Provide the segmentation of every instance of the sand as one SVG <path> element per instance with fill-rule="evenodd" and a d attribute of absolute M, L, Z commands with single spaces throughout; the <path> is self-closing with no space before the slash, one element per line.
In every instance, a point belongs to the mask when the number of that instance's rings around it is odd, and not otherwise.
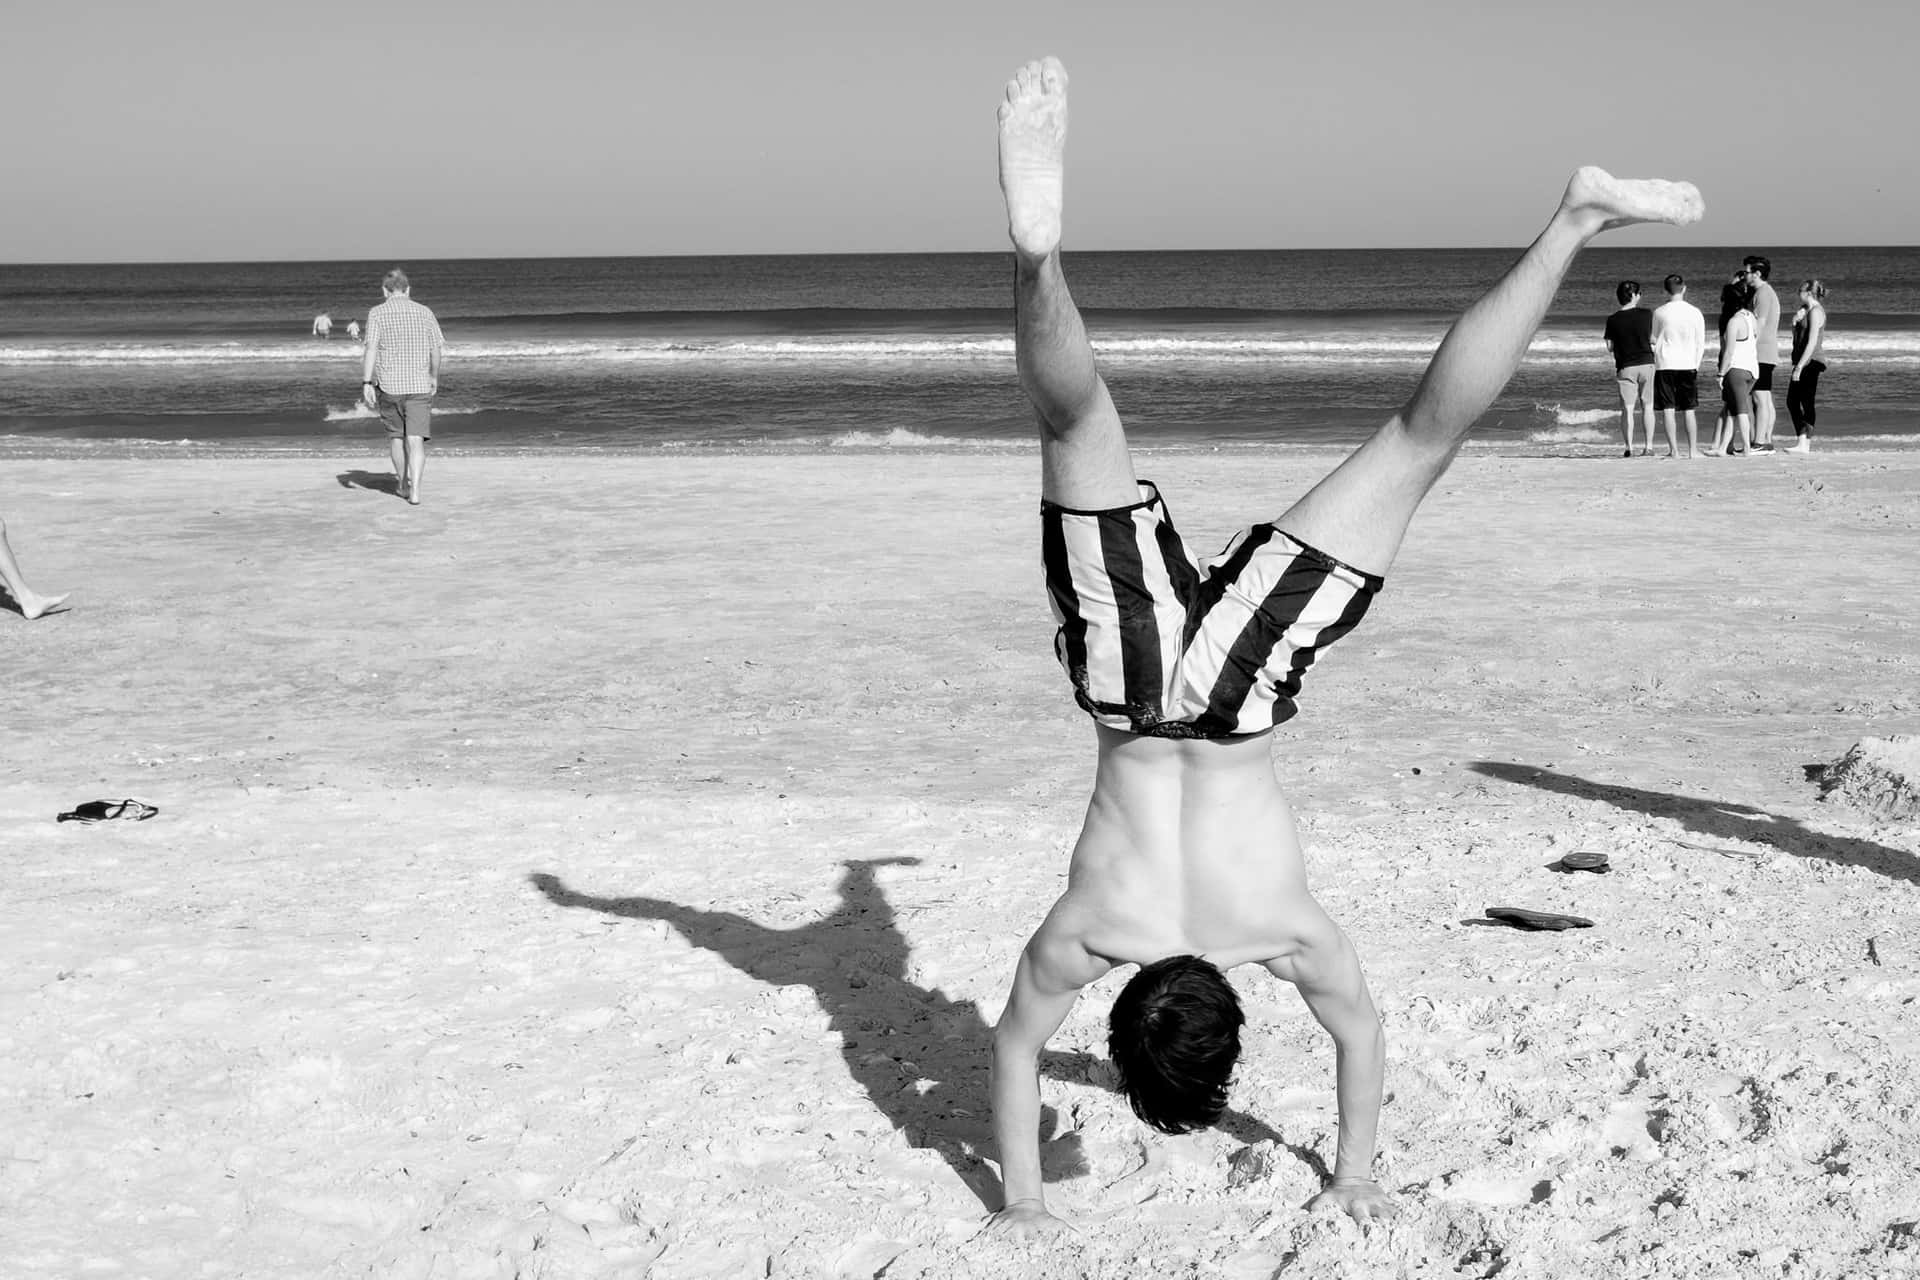
<path fill-rule="evenodd" d="M 8 679 L 0 764 L 0 1272 L 32 1276 L 726 1277 L 1891 1276 L 1920 1272 L 1915 1076 L 1920 1074 L 1920 828 L 1819 799 L 1814 775 L 1859 740 L 1920 731 L 1920 454 L 1855 453 L 1699 463 L 1467 453 L 1434 494 L 1366 625 L 1324 656 L 1274 754 L 1303 822 L 1316 890 L 1364 955 L 1391 1041 L 1380 1172 L 1404 1213 L 1373 1229 L 1301 1211 L 1333 1144 L 1331 1048 L 1289 989 L 1252 969 L 1235 973 L 1253 1021 L 1230 1116 L 1220 1128 L 1176 1142 L 1146 1133 L 1109 1090 L 1101 1033 L 1115 974 L 1075 1008 L 1045 1063 L 1050 1196 L 1081 1234 L 1045 1248 L 976 1238 L 998 1191 L 985 1135 L 985 1039 L 1021 944 L 1060 887 L 1091 771 L 1092 737 L 1052 660 L 1036 561 L 1033 454 L 908 451 L 779 456 L 435 457 L 423 509 L 339 479 L 381 464 L 362 459 L 8 460 L 1 502 L 31 581 L 75 593 L 71 612 L 32 624 L 0 613 Z M 1335 455 L 1241 449 L 1143 457 L 1197 547 L 1282 509 Z M 1597 927 L 1528 935 L 1481 922 L 1489 904 L 1573 911 Z M 161 807 L 144 824 L 55 825 L 76 801 L 129 795 Z M 1611 874 L 1557 874 L 1549 864 L 1583 847 L 1610 853 Z"/>

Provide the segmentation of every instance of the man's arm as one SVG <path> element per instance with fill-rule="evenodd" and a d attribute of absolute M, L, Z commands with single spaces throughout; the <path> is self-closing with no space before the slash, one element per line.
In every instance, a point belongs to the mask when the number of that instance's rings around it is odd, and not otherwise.
<path fill-rule="evenodd" d="M 991 1097 L 993 1128 L 1001 1166 L 1003 1208 L 994 1216 L 989 1229 L 1008 1230 L 1018 1235 L 1040 1234 L 1062 1226 L 1047 1210 L 1044 1200 L 1038 1136 L 1041 1108 L 1038 1081 L 1038 1056 L 1076 1001 L 1081 988 L 1111 968 L 1076 945 L 1049 940 L 1045 924 L 1022 952 L 1008 1001 L 993 1034 Z"/>
<path fill-rule="evenodd" d="M 433 393 L 437 394 L 443 351 L 444 339 L 437 320 L 433 321 L 432 336 L 429 346 L 429 375 L 432 386 Z"/>
<path fill-rule="evenodd" d="M 379 327 L 370 316 L 365 332 L 363 358 L 363 382 L 361 388 L 362 399 L 370 409 L 376 406 L 376 392 L 372 384 L 380 339 Z"/>
<path fill-rule="evenodd" d="M 1311 1201 L 1308 1208 L 1334 1207 L 1362 1220 L 1390 1216 L 1395 1208 L 1371 1175 L 1384 1081 L 1385 1040 L 1355 949 L 1342 931 L 1315 906 L 1318 917 L 1301 949 L 1266 963 L 1270 973 L 1294 984 L 1313 1016 L 1335 1041 L 1339 1133 L 1336 1158 L 1330 1185 Z"/>

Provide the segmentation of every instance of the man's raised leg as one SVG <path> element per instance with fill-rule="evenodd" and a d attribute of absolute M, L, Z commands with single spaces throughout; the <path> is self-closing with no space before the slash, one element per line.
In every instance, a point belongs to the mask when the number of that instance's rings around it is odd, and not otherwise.
<path fill-rule="evenodd" d="M 1096 367 L 1092 347 L 1064 279 L 1060 263 L 1067 114 L 1067 75 L 1059 61 L 1051 57 L 1023 66 L 1010 81 L 998 112 L 1000 181 L 1007 204 L 1016 263 L 1016 352 L 1020 380 L 1041 421 L 1042 498 L 1075 510 L 1104 510 L 1137 503 L 1138 491 L 1120 419 Z"/>
<path fill-rule="evenodd" d="M 1461 316 L 1438 348 L 1410 402 L 1401 411 L 1275 523 L 1292 537 L 1368 573 L 1384 574 L 1394 558 L 1416 507 L 1452 460 L 1468 432 L 1511 378 L 1578 251 L 1602 230 L 1649 221 L 1686 225 L 1699 220 L 1705 207 L 1696 188 L 1686 183 L 1620 180 L 1590 166 L 1576 172 L 1547 228 L 1500 281 Z"/>

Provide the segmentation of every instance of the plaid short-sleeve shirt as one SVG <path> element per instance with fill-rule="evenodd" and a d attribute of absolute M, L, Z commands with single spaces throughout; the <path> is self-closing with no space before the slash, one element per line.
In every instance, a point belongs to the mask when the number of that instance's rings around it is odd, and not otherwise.
<path fill-rule="evenodd" d="M 429 395 L 433 390 L 432 359 L 443 351 L 443 335 L 432 310 L 404 295 L 394 295 L 370 311 L 366 329 L 368 343 L 376 344 L 373 380 L 378 388 L 389 396 Z"/>

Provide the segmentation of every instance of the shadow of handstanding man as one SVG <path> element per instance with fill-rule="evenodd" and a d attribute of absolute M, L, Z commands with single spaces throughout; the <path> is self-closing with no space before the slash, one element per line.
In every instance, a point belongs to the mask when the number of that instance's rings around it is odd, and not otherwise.
<path fill-rule="evenodd" d="M 811 988 L 839 1041 L 848 1072 L 887 1121 L 915 1147 L 936 1151 L 983 1205 L 997 1203 L 999 1182 L 982 1158 L 987 1151 L 987 1047 L 991 1031 L 975 1002 L 955 1000 L 907 979 L 910 949 L 874 873 L 878 867 L 918 865 L 916 857 L 847 861 L 838 882 L 838 905 L 825 917 L 790 928 L 769 927 L 732 912 L 706 910 L 646 896 L 602 897 L 573 891 L 552 874 L 534 873 L 528 879 L 556 906 L 589 909 L 624 918 L 665 921 L 693 946 L 716 953 L 741 972 L 773 986 L 804 985 Z M 1050 1075 L 1084 1080 L 1089 1062 L 1085 1054 L 1059 1054 Z"/>

